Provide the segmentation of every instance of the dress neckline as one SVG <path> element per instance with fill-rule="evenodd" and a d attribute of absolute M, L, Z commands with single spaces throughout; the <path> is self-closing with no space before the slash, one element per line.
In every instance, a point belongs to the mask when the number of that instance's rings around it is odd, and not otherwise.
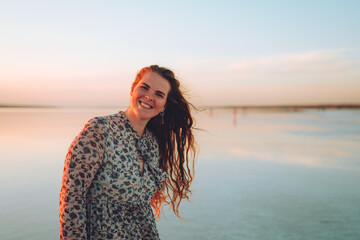
<path fill-rule="evenodd" d="M 130 121 L 125 114 L 124 111 L 121 110 L 118 112 L 120 116 L 124 121 L 124 123 L 129 125 L 132 132 L 137 140 L 144 139 L 146 139 L 148 136 L 148 131 L 147 127 L 144 128 L 144 132 L 143 132 L 142 136 L 140 136 L 133 126 Z"/>

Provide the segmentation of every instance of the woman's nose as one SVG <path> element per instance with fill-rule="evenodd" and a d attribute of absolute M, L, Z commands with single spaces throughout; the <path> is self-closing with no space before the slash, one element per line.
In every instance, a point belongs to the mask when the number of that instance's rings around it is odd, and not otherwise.
<path fill-rule="evenodd" d="M 153 98 L 150 94 L 145 96 L 146 100 L 150 101 L 154 99 Z"/>

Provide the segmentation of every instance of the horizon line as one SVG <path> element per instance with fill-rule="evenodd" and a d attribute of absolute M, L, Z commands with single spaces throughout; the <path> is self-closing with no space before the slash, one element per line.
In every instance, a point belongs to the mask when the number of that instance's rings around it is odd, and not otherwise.
<path fill-rule="evenodd" d="M 326 108 L 345 108 L 360 109 L 360 103 L 350 103 L 328 104 L 322 104 L 273 104 L 266 105 L 262 104 L 254 105 L 206 105 L 194 106 L 197 108 L 222 109 L 245 108 L 255 108 L 257 109 L 262 108 L 317 108 L 321 109 Z M 0 104 L 0 108 L 126 108 L 126 106 L 112 106 L 108 105 L 100 106 L 90 106 L 92 105 L 84 106 L 72 106 L 50 105 L 37 105 L 15 104 Z"/>

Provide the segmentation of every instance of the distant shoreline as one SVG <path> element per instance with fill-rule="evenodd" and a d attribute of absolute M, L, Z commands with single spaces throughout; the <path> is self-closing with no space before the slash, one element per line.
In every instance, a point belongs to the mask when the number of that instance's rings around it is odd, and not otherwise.
<path fill-rule="evenodd" d="M 308 104 L 310 105 L 235 105 L 213 106 L 200 106 L 199 109 L 249 109 L 258 110 L 265 109 L 271 110 L 275 109 L 290 110 L 313 109 L 318 109 L 322 110 L 329 109 L 360 109 L 360 104 L 318 104 L 314 105 Z M 0 104 L 0 108 L 33 108 L 52 109 L 57 108 L 55 109 L 64 108 L 120 108 L 120 106 L 60 106 L 38 105 L 18 105 L 4 104 Z"/>
<path fill-rule="evenodd" d="M 360 109 L 360 104 L 324 104 L 312 105 L 308 104 L 310 105 L 260 105 L 240 106 L 242 105 L 236 106 L 206 106 L 207 109 L 238 109 L 236 108 L 243 109 L 260 109 L 258 110 L 265 109 L 270 109 L 268 110 L 275 109 L 295 110 L 308 109 L 318 109 L 322 110 L 329 109 Z"/>
<path fill-rule="evenodd" d="M 56 106 L 38 105 L 12 105 L 0 104 L 0 108 L 36 108 L 49 109 L 53 109 L 70 108 L 119 108 L 119 106 Z"/>
<path fill-rule="evenodd" d="M 0 104 L 0 108 L 60 108 L 56 106 L 37 105 L 12 105 Z"/>

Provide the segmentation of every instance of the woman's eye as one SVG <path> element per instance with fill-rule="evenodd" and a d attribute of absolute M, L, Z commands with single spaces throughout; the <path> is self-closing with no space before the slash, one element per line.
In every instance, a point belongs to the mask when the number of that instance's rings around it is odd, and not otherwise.
<path fill-rule="evenodd" d="M 159 98 L 163 98 L 165 97 L 161 94 L 156 94 Z"/>
<path fill-rule="evenodd" d="M 148 90 L 148 87 L 144 86 L 141 86 L 142 89 L 147 90 Z"/>

